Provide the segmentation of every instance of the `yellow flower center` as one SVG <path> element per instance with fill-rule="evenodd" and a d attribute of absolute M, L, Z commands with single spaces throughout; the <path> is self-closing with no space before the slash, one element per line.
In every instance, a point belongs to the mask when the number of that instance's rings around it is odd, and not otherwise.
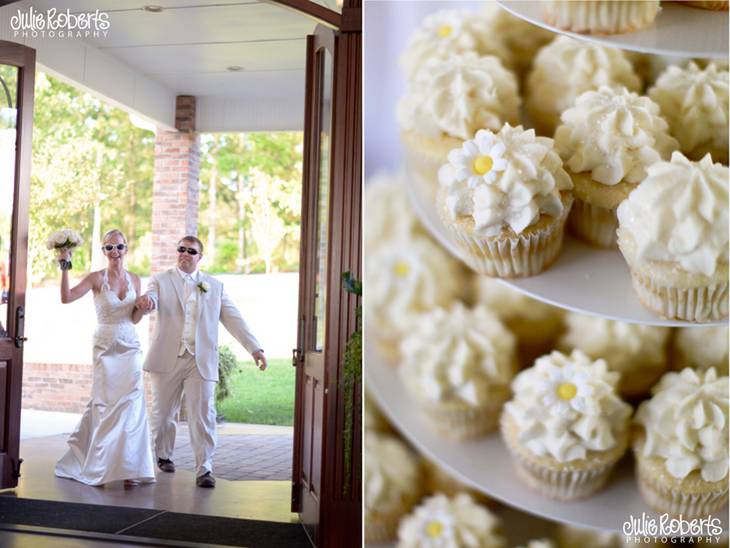
<path fill-rule="evenodd" d="M 571 400 L 577 393 L 577 388 L 574 384 L 570 383 L 564 383 L 559 385 L 557 389 L 557 396 L 563 400 Z"/>
<path fill-rule="evenodd" d="M 437 36 L 440 38 L 446 38 L 451 35 L 453 31 L 453 27 L 451 25 L 445 24 L 446 25 L 441 25 L 437 30 Z"/>
<path fill-rule="evenodd" d="M 410 270 L 410 268 L 408 264 L 402 261 L 398 261 L 394 267 L 394 271 L 395 275 L 402 278 L 407 276 Z"/>
<path fill-rule="evenodd" d="M 432 521 L 427 524 L 425 531 L 427 535 L 431 538 L 437 538 L 441 536 L 443 529 L 443 524 L 438 521 Z"/>
<path fill-rule="evenodd" d="M 476 173 L 482 176 L 492 170 L 493 164 L 493 160 L 490 156 L 486 155 L 484 156 L 480 156 L 475 159 L 473 163 L 473 168 Z"/>

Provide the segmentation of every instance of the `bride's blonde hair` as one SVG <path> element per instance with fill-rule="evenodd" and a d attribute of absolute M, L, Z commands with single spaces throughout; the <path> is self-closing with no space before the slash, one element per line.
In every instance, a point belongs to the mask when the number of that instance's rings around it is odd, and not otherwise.
<path fill-rule="evenodd" d="M 110 238 L 115 235 L 116 235 L 120 236 L 123 240 L 125 245 L 128 243 L 126 237 L 123 233 L 123 232 L 118 229 L 112 229 L 107 232 L 106 232 L 102 238 L 102 244 L 103 244 Z"/>

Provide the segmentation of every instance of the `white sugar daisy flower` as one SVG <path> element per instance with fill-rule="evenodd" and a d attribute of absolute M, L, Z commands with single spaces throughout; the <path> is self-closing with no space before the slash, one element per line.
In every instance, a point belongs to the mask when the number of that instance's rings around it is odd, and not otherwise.
<path fill-rule="evenodd" d="M 552 366 L 548 372 L 547 377 L 541 382 L 542 402 L 551 409 L 551 413 L 562 416 L 568 414 L 571 410 L 579 412 L 593 414 L 595 405 L 591 400 L 593 389 L 589 382 L 589 377 L 586 372 L 578 371 L 570 364 L 560 367 Z"/>
<path fill-rule="evenodd" d="M 437 42 L 444 42 L 448 43 L 458 38 L 462 31 L 465 21 L 470 15 L 468 11 L 446 10 L 434 14 L 424 19 L 422 26 L 422 30 L 433 40 Z"/>
<path fill-rule="evenodd" d="M 503 157 L 506 150 L 505 145 L 496 138 L 495 134 L 488 130 L 479 130 L 473 140 L 466 141 L 461 148 L 452 150 L 448 157 L 450 163 L 455 167 L 455 179 L 461 182 L 466 181 L 470 188 L 475 188 L 481 183 L 489 184 L 495 182 L 498 172 L 504 171 L 508 166 L 507 160 Z"/>

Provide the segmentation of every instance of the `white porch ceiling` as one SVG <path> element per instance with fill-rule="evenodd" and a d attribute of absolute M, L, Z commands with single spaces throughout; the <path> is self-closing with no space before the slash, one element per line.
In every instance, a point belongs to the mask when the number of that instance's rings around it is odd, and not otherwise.
<path fill-rule="evenodd" d="M 313 20 L 274 4 L 255 0 L 152 0 L 148 2 L 133 0 L 25 0 L 0 8 L 0 39 L 20 42 L 37 49 L 38 62 L 41 67 L 168 129 L 174 125 L 174 96 L 179 95 L 195 95 L 198 99 L 197 127 L 199 131 L 299 130 L 303 127 L 306 35 L 312 33 L 316 24 Z M 17 37 L 9 25 L 9 17 L 31 6 L 40 11 L 69 9 L 73 13 L 100 10 L 108 13 L 111 24 L 107 36 L 80 38 Z M 160 14 L 146 11 L 143 6 L 152 4 L 162 7 Z M 226 70 L 232 66 L 242 67 L 237 73 Z"/>

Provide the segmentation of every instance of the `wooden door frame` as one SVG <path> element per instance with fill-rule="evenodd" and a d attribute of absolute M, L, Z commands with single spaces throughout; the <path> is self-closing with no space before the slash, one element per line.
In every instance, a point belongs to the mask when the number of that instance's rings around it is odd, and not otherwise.
<path fill-rule="evenodd" d="M 332 120 L 330 138 L 329 188 L 325 339 L 324 352 L 324 395 L 321 456 L 321 489 L 319 500 L 319 518 L 315 542 L 317 546 L 359 546 L 361 539 L 361 407 L 361 385 L 354 386 L 351 414 L 353 435 L 351 455 L 346 473 L 344 453 L 345 396 L 343 390 L 343 357 L 346 343 L 356 326 L 356 309 L 358 300 L 344 291 L 341 276 L 346 271 L 361 279 L 361 169 L 362 165 L 361 76 L 361 32 L 337 32 L 319 25 L 314 36 L 308 37 L 308 52 L 326 46 L 333 54 Z M 319 183 L 319 118 L 321 67 L 311 65 L 316 56 L 308 53 L 307 90 L 305 105 L 305 147 L 308 162 L 303 191 L 300 291 L 299 348 L 305 350 L 312 335 L 304 314 L 310 313 L 314 305 L 311 294 L 312 276 L 316 269 L 316 235 L 317 189 L 311 186 Z M 298 399 L 295 414 L 295 435 L 293 477 L 293 511 L 301 511 L 301 502 L 298 498 L 302 474 L 303 408 Z M 301 362 L 294 361 L 300 366 L 297 372 L 297 398 L 301 400 L 304 374 Z M 299 361 L 304 356 L 300 350 Z"/>
<path fill-rule="evenodd" d="M 31 145 L 33 117 L 35 70 L 35 50 L 13 42 L 0 41 L 0 64 L 11 65 L 18 68 L 16 156 L 13 191 L 13 206 L 9 274 L 10 280 L 8 306 L 7 336 L 2 339 L 3 346 L 13 345 L 14 349 L 9 353 L 11 358 L 6 360 L 5 355 L 0 348 L 0 361 L 7 361 L 6 375 L 0 387 L 4 392 L 5 413 L 1 444 L 7 450 L 0 455 L 0 488 L 8 488 L 17 486 L 20 469 L 19 453 L 23 358 L 22 346 L 23 324 L 19 326 L 15 312 L 25 305 L 27 278 L 28 221 L 30 189 Z"/>
<path fill-rule="evenodd" d="M 329 262 L 327 288 L 327 319 L 325 353 L 325 381 L 328 395 L 325 399 L 323 443 L 322 497 L 320 511 L 320 528 L 327 533 L 320 546 L 358 546 L 361 541 L 362 513 L 361 476 L 362 449 L 361 428 L 361 384 L 354 385 L 351 415 L 353 436 L 347 490 L 345 485 L 344 430 L 345 419 L 344 372 L 343 358 L 347 341 L 356 327 L 356 309 L 360 300 L 344 290 L 341 275 L 349 271 L 358 279 L 362 278 L 361 235 L 362 146 L 362 112 L 361 35 L 359 28 L 353 32 L 335 32 L 334 85 L 332 104 L 333 119 L 330 175 L 331 179 L 330 195 Z"/>

